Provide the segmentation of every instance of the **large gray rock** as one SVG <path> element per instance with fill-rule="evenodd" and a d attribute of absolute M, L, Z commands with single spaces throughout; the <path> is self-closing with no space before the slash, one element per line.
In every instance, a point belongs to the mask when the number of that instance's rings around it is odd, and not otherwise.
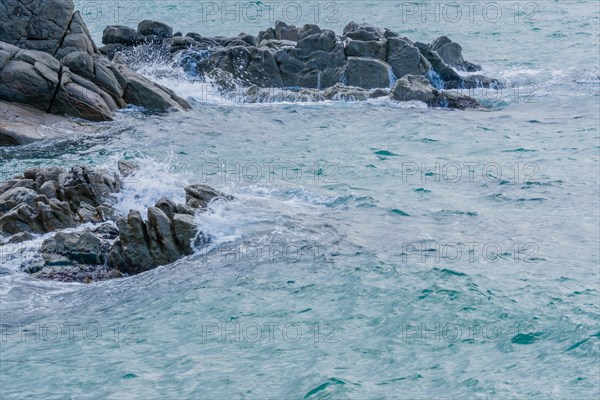
<path fill-rule="evenodd" d="M 47 239 L 42 243 L 41 252 L 47 266 L 82 264 L 95 265 L 104 264 L 106 258 L 106 254 L 102 254 L 101 250 L 102 244 L 101 240 L 90 232 L 86 231 L 79 233 L 75 232 L 71 233 L 59 232 L 51 238 Z"/>
<path fill-rule="evenodd" d="M 276 60 L 272 52 L 262 49 L 252 48 L 250 52 L 250 61 L 245 72 L 245 80 L 250 84 L 254 84 L 263 87 L 281 87 L 283 83 Z"/>
<path fill-rule="evenodd" d="M 148 109 L 163 112 L 175 110 L 186 110 L 191 108 L 190 104 L 185 100 L 178 96 L 171 90 L 129 70 L 126 66 L 119 65 L 117 68 L 118 72 L 126 79 L 127 83 L 123 95 L 124 100 L 128 103 L 144 107 Z"/>
<path fill-rule="evenodd" d="M 139 42 L 137 31 L 133 29 L 126 26 L 114 25 L 116 26 L 108 26 L 104 29 L 102 37 L 102 43 L 106 45 L 111 44 L 120 44 L 130 46 L 138 44 Z"/>
<path fill-rule="evenodd" d="M 433 51 L 437 52 L 443 61 L 447 64 L 461 71 L 474 72 L 480 70 L 480 66 L 464 60 L 462 53 L 462 48 L 459 44 L 454 42 L 446 36 L 442 36 L 433 41 L 430 47 Z"/>
<path fill-rule="evenodd" d="M 139 21 L 137 33 L 146 36 L 154 36 L 162 39 L 167 38 L 171 38 L 173 35 L 173 29 L 168 25 L 161 22 L 150 20 L 144 20 L 140 22 Z"/>
<path fill-rule="evenodd" d="M 386 58 L 386 41 L 360 41 L 356 40 L 348 39 L 345 46 L 345 52 L 346 56 L 351 57 L 366 57 L 375 58 L 383 60 L 387 59 Z"/>
<path fill-rule="evenodd" d="M 330 30 L 326 30 L 303 38 L 298 41 L 297 47 L 300 51 L 302 55 L 307 56 L 312 53 L 316 51 L 320 51 L 329 52 L 333 50 L 336 45 L 337 38 L 334 32 Z"/>
<path fill-rule="evenodd" d="M 152 269 L 156 266 L 150 253 L 148 244 L 149 238 L 146 226 L 140 213 L 136 211 L 131 211 L 126 219 L 119 219 L 117 222 L 119 233 L 119 239 L 112 248 L 109 255 L 109 264 L 121 271 L 128 274 L 137 274 Z"/>
<path fill-rule="evenodd" d="M 68 203 L 59 201 L 58 199 L 48 199 L 43 196 L 39 196 L 37 204 L 38 214 L 38 219 L 43 227 L 45 232 L 51 232 L 64 229 L 76 227 L 77 225 L 77 221 Z"/>
<path fill-rule="evenodd" d="M 57 59 L 61 59 L 70 53 L 76 51 L 83 51 L 90 55 L 97 53 L 97 48 L 91 36 L 79 11 L 76 11 L 73 15 L 65 35 L 58 50 L 54 55 Z"/>
<path fill-rule="evenodd" d="M 416 75 L 406 75 L 397 80 L 390 94 L 394 100 L 403 101 L 411 101 L 415 100 L 427 103 L 429 105 L 433 105 L 438 93 L 424 76 Z"/>
<path fill-rule="evenodd" d="M 11 59 L 0 72 L 0 100 L 29 104 L 30 105 L 41 110 L 47 111 L 54 97 L 59 81 L 58 73 L 40 60 L 35 62 L 34 64 L 16 59 Z M 25 51 L 31 53 L 31 51 Z"/>
<path fill-rule="evenodd" d="M 345 71 L 347 85 L 359 87 L 367 89 L 378 88 L 385 88 L 389 87 L 391 83 L 390 78 L 390 66 L 382 61 L 380 60 L 369 58 L 349 57 L 347 63 Z"/>
<path fill-rule="evenodd" d="M 400 38 L 389 38 L 387 41 L 387 63 L 391 66 L 396 78 L 400 78 L 406 75 L 420 75 L 424 74 L 431 69 L 431 65 L 421 54 L 418 48 L 415 47 L 411 42 L 406 39 Z"/>
<path fill-rule="evenodd" d="M 38 214 L 36 209 L 25 204 L 20 204 L 12 209 L 1 217 L 0 218 L 0 233 L 10 234 L 10 235 L 23 232 L 36 233 L 41 233 L 45 232 L 43 227 L 38 220 Z"/>
<path fill-rule="evenodd" d="M 0 216 L 4 215 L 8 211 L 20 204 L 25 204 L 31 207 L 34 207 L 34 200 L 38 194 L 34 190 L 24 187 L 14 187 L 0 194 Z"/>
<path fill-rule="evenodd" d="M 67 172 L 60 173 L 59 182 L 62 192 L 61 197 L 71 205 L 71 209 L 75 212 L 80 209 L 82 201 L 95 207 L 99 206 L 104 203 L 109 199 L 110 195 L 119 191 L 122 186 L 116 176 L 106 173 L 100 173 L 94 170 L 79 166 L 74 166 Z"/>
<path fill-rule="evenodd" d="M 428 45 L 416 41 L 415 46 L 431 65 L 431 67 L 440 77 L 443 80 L 445 89 L 461 88 L 463 85 L 463 78 L 453 68 L 446 64 L 436 52 L 430 49 Z"/>
<path fill-rule="evenodd" d="M 284 40 L 296 42 L 299 40 L 299 30 L 295 26 L 286 24 L 285 22 L 279 21 L 275 21 L 275 39 L 280 40 Z"/>
<path fill-rule="evenodd" d="M 172 219 L 173 221 L 173 228 L 177 244 L 185 256 L 193 253 L 192 243 L 198 234 L 198 229 L 193 216 L 186 214 L 174 214 Z"/>
<path fill-rule="evenodd" d="M 67 32 L 72 16 L 74 8 L 72 0 L 48 0 L 42 1 L 20 0 L 1 0 L 0 5 L 0 40 L 17 46 L 21 48 L 43 51 L 53 55 L 57 52 Z"/>
<path fill-rule="evenodd" d="M 61 60 L 62 64 L 69 68 L 70 71 L 79 75 L 84 78 L 89 80 L 93 80 L 94 76 L 94 62 L 91 56 L 86 52 L 76 51 L 68 54 Z"/>
<path fill-rule="evenodd" d="M 126 219 L 122 218 L 117 221 L 119 232 L 119 238 L 110 251 L 108 262 L 110 266 L 126 274 L 137 274 L 175 261 L 182 257 L 193 253 L 193 244 L 197 241 L 198 231 L 193 215 L 188 214 L 185 205 L 176 205 L 168 199 L 160 199 L 156 206 L 149 208 L 147 214 L 148 219 L 145 223 L 139 211 L 131 211 Z M 228 198 L 229 197 L 209 187 L 202 185 L 196 185 L 186 189 L 186 192 L 193 194 L 188 202 L 196 208 L 207 205 L 209 201 L 216 197 Z"/>
<path fill-rule="evenodd" d="M 0 146 L 13 146 L 24 145 L 43 140 L 63 136 L 68 132 L 72 132 L 78 128 L 71 122 L 62 117 L 50 114 L 35 108 L 17 103 L 10 103 L 0 100 L 0 134 Z M 67 129 L 55 129 L 54 127 L 58 128 L 63 127 Z"/>
<path fill-rule="evenodd" d="M 65 114 L 93 121 L 112 121 L 112 112 L 116 109 L 116 105 L 110 101 L 110 97 L 94 84 L 90 81 L 88 81 L 78 75 L 71 72 L 67 67 L 63 67 L 59 88 L 50 106 L 49 111 L 56 114 Z"/>
<path fill-rule="evenodd" d="M 149 249 L 155 265 L 163 265 L 171 263 L 181 257 L 182 253 L 178 247 L 176 242 L 175 233 L 173 227 L 173 221 L 160 209 L 156 207 L 150 207 L 148 210 L 148 221 L 147 225 L 149 241 Z"/>
<path fill-rule="evenodd" d="M 380 39 L 384 38 L 384 30 L 367 23 L 357 23 L 352 20 L 343 30 L 343 35 L 347 38 L 359 41 L 376 41 Z"/>

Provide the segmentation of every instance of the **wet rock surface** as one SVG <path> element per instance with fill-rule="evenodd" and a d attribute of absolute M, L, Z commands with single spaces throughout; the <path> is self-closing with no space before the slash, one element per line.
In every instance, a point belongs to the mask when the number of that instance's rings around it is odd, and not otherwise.
<path fill-rule="evenodd" d="M 115 65 L 99 52 L 79 12 L 75 11 L 72 0 L 54 0 L 39 2 L 20 0 L 3 0 L 0 9 L 0 101 L 28 105 L 44 113 L 73 116 L 93 121 L 111 121 L 113 112 L 129 103 L 160 112 L 189 109 L 191 105 L 168 89 L 156 84 L 121 65 Z M 10 129 L 0 128 L 0 145 L 24 144 L 39 139 L 27 131 L 28 120 L 33 119 L 30 111 L 13 108 L 13 112 L 24 112 L 23 124 L 11 124 Z M 164 24 L 142 21 L 139 26 L 143 31 L 160 38 L 169 37 L 169 31 Z M 123 37 L 128 29 L 112 27 L 115 37 Z M 120 42 L 126 45 L 136 44 L 138 39 Z"/>
<path fill-rule="evenodd" d="M 437 94 L 433 97 L 410 95 L 399 96 L 393 89 L 395 82 L 409 76 L 422 76 L 439 92 L 452 89 L 497 88 L 503 87 L 498 80 L 480 75 L 467 75 L 482 68 L 463 59 L 463 48 L 444 35 L 429 44 L 415 42 L 392 31 L 364 23 L 350 22 L 339 36 L 333 31 L 309 24 L 299 28 L 277 20 L 275 26 L 262 31 L 256 36 L 243 33 L 235 37 L 206 37 L 193 32 L 180 36 L 171 36 L 172 30 L 154 21 L 145 21 L 144 26 L 156 26 L 156 32 L 145 28 L 134 33 L 118 27 L 107 27 L 103 42 L 107 45 L 99 50 L 112 57 L 116 52 L 124 62 L 136 63 L 140 53 L 163 54 L 170 62 L 180 66 L 189 74 L 217 85 L 224 92 L 232 92 L 240 87 L 247 88 L 245 102 L 273 101 L 274 95 L 267 95 L 269 89 L 277 88 L 297 93 L 296 99 L 305 98 L 305 88 L 322 90 L 314 99 L 342 99 L 347 96 L 332 96 L 328 89 L 341 85 L 366 89 L 386 89 L 393 100 L 404 101 L 423 99 L 432 107 L 483 108 L 477 100 L 470 98 L 467 102 L 464 94 Z M 353 98 L 359 100 L 369 99 L 369 95 L 357 94 Z M 122 37 L 114 38 L 112 34 L 120 29 Z M 285 93 L 284 99 L 293 98 L 293 94 Z M 445 101 L 459 96 L 461 101 Z"/>
<path fill-rule="evenodd" d="M 135 174 L 136 166 L 132 162 L 122 161 L 119 165 L 119 174 L 76 166 L 66 170 L 62 168 L 31 169 L 0 186 L 0 245 L 15 244 L 34 239 L 37 235 L 56 232 L 41 243 L 40 251 L 41 257 L 35 262 L 26 266 L 26 271 L 38 278 L 74 282 L 89 282 L 136 274 L 169 264 L 184 256 L 192 254 L 194 248 L 200 246 L 207 240 L 195 223 L 195 213 L 205 211 L 210 203 L 217 200 L 229 201 L 233 198 L 205 185 L 194 185 L 184 188 L 186 195 L 186 204 L 178 204 L 166 198 L 162 198 L 146 211 L 145 219 L 139 211 L 131 211 L 125 216 L 120 216 L 112 209 L 114 195 L 122 189 L 122 177 Z M 81 224 L 87 224 L 84 229 L 78 228 Z"/>

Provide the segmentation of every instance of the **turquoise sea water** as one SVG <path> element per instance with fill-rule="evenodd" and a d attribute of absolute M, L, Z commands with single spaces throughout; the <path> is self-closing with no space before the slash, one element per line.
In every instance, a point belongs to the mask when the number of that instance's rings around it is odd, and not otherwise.
<path fill-rule="evenodd" d="M 192 100 L 193 111 L 154 116 L 135 109 L 124 110 L 110 123 L 86 123 L 65 138 L 17 148 L 0 148 L 3 180 L 31 165 L 84 165 L 113 169 L 120 158 L 136 159 L 142 166 L 137 178 L 128 180 L 117 204 L 121 212 L 147 207 L 163 196 L 181 199 L 186 183 L 207 183 L 236 197 L 230 204 L 215 204 L 197 223 L 213 241 L 194 255 L 136 277 L 85 285 L 35 281 L 19 269 L 33 256 L 41 238 L 19 247 L 2 247 L 0 272 L 1 344 L 1 398 L 198 399 L 296 399 L 547 398 L 594 399 L 600 394 L 599 183 L 599 4 L 592 1 L 483 2 L 469 14 L 469 3 L 346 2 L 227 3 L 228 10 L 244 10 L 248 4 L 286 9 L 288 23 L 315 23 L 339 32 L 350 19 L 391 28 L 415 40 L 430 42 L 443 33 L 463 46 L 465 59 L 482 64 L 486 75 L 504 79 L 507 90 L 474 94 L 494 107 L 493 112 L 451 111 L 383 101 L 360 103 L 335 102 L 246 104 L 219 96 L 207 85 L 188 81 L 181 73 L 157 62 L 141 66 L 141 71 Z M 133 26 L 146 17 L 170 23 L 177 30 L 212 35 L 255 34 L 273 23 L 268 15 L 257 24 L 240 14 L 222 19 L 222 3 L 165 1 L 112 2 L 78 2 L 97 44 L 105 25 L 119 23 Z M 296 22 L 292 10 L 302 10 L 302 19 Z"/>

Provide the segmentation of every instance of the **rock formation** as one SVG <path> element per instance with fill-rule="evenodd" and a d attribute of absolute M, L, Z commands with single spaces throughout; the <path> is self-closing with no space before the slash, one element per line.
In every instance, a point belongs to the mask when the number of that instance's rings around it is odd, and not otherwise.
<path fill-rule="evenodd" d="M 167 88 L 152 82 L 121 65 L 113 64 L 98 51 L 79 12 L 74 10 L 72 0 L 51 0 L 40 2 L 21 0 L 0 0 L 0 101 L 25 104 L 46 113 L 74 116 L 93 121 L 111 120 L 114 110 L 132 104 L 158 111 L 190 109 L 190 105 Z M 35 139 L 20 127 L 13 124 L 8 128 L 0 127 L 0 144 L 18 144 Z M 147 31 L 152 31 L 156 27 L 148 26 Z"/>
<path fill-rule="evenodd" d="M 143 219 L 140 212 L 131 210 L 127 216 L 118 216 L 113 208 L 113 194 L 121 190 L 121 178 L 135 170 L 135 166 L 122 160 L 119 164 L 120 175 L 76 166 L 67 171 L 61 168 L 31 169 L 0 186 L 0 244 L 15 243 L 33 239 L 36 234 L 58 232 L 42 242 L 41 249 L 42 258 L 36 263 L 27 266 L 27 271 L 39 278 L 66 281 L 87 282 L 136 274 L 173 262 L 182 257 L 193 253 L 193 247 L 202 245 L 206 238 L 198 229 L 194 219 L 195 214 L 206 210 L 210 202 L 216 199 L 229 200 L 233 198 L 204 185 L 193 185 L 185 188 L 186 204 L 177 204 L 166 198 L 161 199 L 147 210 L 147 219 Z M 93 223 L 91 228 L 64 232 L 69 228 L 75 228 L 84 223 Z"/>
<path fill-rule="evenodd" d="M 103 37 L 104 47 L 98 49 L 109 57 L 117 57 L 120 61 L 135 63 L 145 49 L 152 54 L 163 54 L 173 63 L 182 67 L 189 74 L 216 84 L 225 92 L 232 92 L 238 86 L 249 88 L 245 100 L 251 102 L 268 101 L 274 98 L 272 88 L 279 88 L 284 91 L 276 93 L 286 99 L 294 97 L 302 98 L 307 94 L 306 89 L 318 89 L 325 92 L 311 92 L 312 100 L 327 99 L 350 99 L 361 100 L 380 96 L 383 89 L 393 100 L 404 101 L 427 99 L 426 103 L 433 107 L 482 108 L 477 101 L 457 91 L 452 92 L 448 89 L 498 88 L 502 86 L 497 80 L 476 74 L 462 76 L 458 71 L 473 72 L 480 70 L 479 66 L 464 60 L 461 46 L 443 35 L 429 44 L 414 42 L 394 32 L 367 24 L 348 23 L 340 37 L 332 31 L 310 24 L 300 28 L 278 21 L 274 26 L 254 36 L 243 33 L 235 37 L 205 37 L 197 33 L 189 33 L 184 36 L 171 36 L 172 31 L 169 27 L 154 21 L 141 21 L 137 31 L 121 26 L 106 27 Z M 153 32 L 146 26 L 157 26 Z M 407 81 L 411 88 L 407 92 Z"/>

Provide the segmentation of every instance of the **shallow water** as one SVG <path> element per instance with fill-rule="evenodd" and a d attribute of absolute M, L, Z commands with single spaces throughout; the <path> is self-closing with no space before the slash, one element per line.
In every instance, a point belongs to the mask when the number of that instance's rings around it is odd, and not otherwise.
<path fill-rule="evenodd" d="M 212 238 L 208 248 L 198 249 L 195 255 L 135 277 L 86 285 L 34 281 L 19 269 L 33 257 L 42 237 L 21 246 L 2 247 L 0 297 L 2 310 L 2 398 L 597 398 L 600 391 L 599 252 L 599 4 L 592 1 L 516 2 L 523 11 L 515 21 L 514 4 L 502 3 L 503 15 L 495 24 L 489 13 L 453 23 L 440 14 L 439 22 L 400 2 L 336 2 L 337 12 L 329 19 L 320 14 L 319 25 L 340 31 L 352 19 L 388 27 L 413 39 L 428 42 L 444 33 L 463 46 L 466 60 L 484 64 L 484 74 L 502 78 L 509 87 L 501 91 L 474 94 L 495 108 L 489 112 L 427 109 L 419 105 L 381 101 L 244 104 L 239 99 L 222 99 L 209 85 L 191 82 L 165 65 L 145 65 L 142 71 L 192 100 L 195 109 L 167 115 L 152 115 L 133 108 L 120 112 L 113 123 L 83 123 L 80 131 L 68 137 L 18 148 L 0 148 L 3 179 L 34 165 L 85 165 L 114 169 L 119 158 L 136 159 L 143 166 L 117 199 L 120 212 L 143 209 L 163 196 L 182 198 L 186 183 L 206 183 L 235 196 L 235 201 L 214 204 L 209 213 L 197 217 L 200 228 Z M 115 20 L 113 6 L 101 2 L 78 2 L 98 44 L 104 26 L 116 22 L 135 26 L 138 20 L 151 18 L 206 35 L 256 33 L 272 23 L 205 19 L 198 9 L 208 2 L 118 2 L 134 21 Z M 314 3 L 298 3 L 304 12 L 301 23 L 313 22 Z M 92 7 L 101 7 L 101 17 L 88 14 Z M 323 13 L 330 2 L 317 3 Z"/>

